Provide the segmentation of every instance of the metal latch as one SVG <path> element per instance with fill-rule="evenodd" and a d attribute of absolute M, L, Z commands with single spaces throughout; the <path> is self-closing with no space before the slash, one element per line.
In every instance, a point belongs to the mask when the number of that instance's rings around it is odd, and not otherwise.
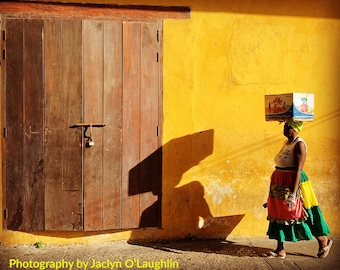
<path fill-rule="evenodd" d="M 90 147 L 94 146 L 94 140 L 92 137 L 92 128 L 98 128 L 103 127 L 106 125 L 101 123 L 100 124 L 96 123 L 78 123 L 80 124 L 75 124 L 71 126 L 68 127 L 71 128 L 84 128 L 83 131 L 83 135 L 84 139 L 87 139 L 85 144 L 86 148 L 90 148 Z M 90 130 L 90 132 L 89 137 L 86 133 L 89 128 Z"/>

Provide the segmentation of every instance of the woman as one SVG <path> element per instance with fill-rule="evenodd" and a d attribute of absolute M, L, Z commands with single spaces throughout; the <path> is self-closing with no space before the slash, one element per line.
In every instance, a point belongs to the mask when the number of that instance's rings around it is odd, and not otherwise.
<path fill-rule="evenodd" d="M 306 143 L 302 139 L 298 137 L 298 132 L 301 131 L 303 122 L 296 122 L 290 121 L 285 123 L 283 133 L 287 138 L 280 151 L 275 158 L 276 167 L 271 177 L 270 189 L 267 203 L 269 226 L 267 234 L 269 238 L 277 240 L 277 249 L 269 253 L 269 256 L 274 257 L 285 258 L 284 241 L 290 241 L 295 242 L 301 240 L 311 240 L 314 236 L 318 240 L 319 246 L 317 257 L 324 258 L 328 255 L 332 242 L 327 236 L 330 231 L 323 217 L 310 182 L 307 177 L 303 169 L 306 157 L 307 148 Z"/>

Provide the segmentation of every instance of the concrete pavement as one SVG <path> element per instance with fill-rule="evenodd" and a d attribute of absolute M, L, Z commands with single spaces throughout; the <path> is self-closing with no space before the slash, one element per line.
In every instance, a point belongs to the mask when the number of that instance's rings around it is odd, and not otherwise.
<path fill-rule="evenodd" d="M 317 258 L 318 244 L 316 240 L 308 241 L 301 241 L 296 243 L 288 242 L 285 243 L 285 248 L 287 255 L 285 259 L 273 258 L 262 258 L 268 265 L 269 269 L 291 269 L 308 270 L 316 269 L 331 270 L 340 269 L 340 238 L 329 238 L 333 240 L 333 244 L 330 251 L 328 256 L 326 258 L 322 259 Z M 242 245 L 254 246 L 258 248 L 266 248 L 271 247 L 271 250 L 275 249 L 277 243 L 273 240 L 265 239 L 251 239 L 247 240 L 241 239 L 236 242 Z"/>
<path fill-rule="evenodd" d="M 143 242 L 131 242 L 121 241 L 110 243 L 83 245 L 52 246 L 47 244 L 41 248 L 37 248 L 32 245 L 16 246 L 0 246 L 0 270 L 13 269 L 116 269 L 181 269 L 185 270 L 196 269 L 216 269 L 243 269 L 296 269 L 300 270 L 323 269 L 327 270 L 340 269 L 340 238 L 333 238 L 332 248 L 327 258 L 323 259 L 316 258 L 318 246 L 317 241 L 303 241 L 296 243 L 286 243 L 285 247 L 287 254 L 286 259 L 272 258 L 266 258 L 261 255 L 275 249 L 276 242 L 265 238 L 255 239 L 244 238 L 240 239 L 214 240 L 190 240 Z"/>

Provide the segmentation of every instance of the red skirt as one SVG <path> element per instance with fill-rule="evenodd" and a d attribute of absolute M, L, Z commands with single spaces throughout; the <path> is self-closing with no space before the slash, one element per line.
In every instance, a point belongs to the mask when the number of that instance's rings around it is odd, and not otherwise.
<path fill-rule="evenodd" d="M 307 215 L 304 209 L 302 201 L 301 193 L 299 189 L 296 195 L 296 207 L 293 211 L 289 211 L 285 201 L 289 194 L 293 188 L 293 171 L 287 171 L 275 170 L 271 177 L 270 190 L 268 199 L 267 203 L 268 211 L 268 220 L 281 224 L 288 225 L 299 224 L 307 219 Z"/>

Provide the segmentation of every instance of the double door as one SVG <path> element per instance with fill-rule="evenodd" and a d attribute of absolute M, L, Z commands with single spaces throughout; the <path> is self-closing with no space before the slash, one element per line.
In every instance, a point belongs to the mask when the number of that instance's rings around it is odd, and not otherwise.
<path fill-rule="evenodd" d="M 3 139 L 4 223 L 6 229 L 23 231 L 46 230 L 66 231 L 81 230 L 89 231 L 160 226 L 161 186 L 161 124 L 160 53 L 161 21 L 151 21 L 74 20 L 57 18 L 33 18 L 2 16 L 3 78 Z"/>

